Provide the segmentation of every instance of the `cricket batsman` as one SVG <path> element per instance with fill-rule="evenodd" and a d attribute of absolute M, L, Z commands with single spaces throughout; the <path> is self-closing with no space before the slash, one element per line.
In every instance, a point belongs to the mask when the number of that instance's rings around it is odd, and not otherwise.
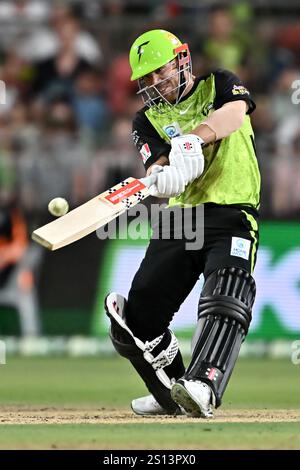
<path fill-rule="evenodd" d="M 130 361 L 148 388 L 150 395 L 133 400 L 131 405 L 134 412 L 140 415 L 187 414 L 194 417 L 209 418 L 213 416 L 213 409 L 219 407 L 243 342 L 248 332 L 255 295 L 255 282 L 252 276 L 258 244 L 258 213 L 260 193 L 260 178 L 253 133 L 249 116 L 256 107 L 249 92 L 231 71 L 217 70 L 205 76 L 195 77 L 192 72 L 191 58 L 188 46 L 171 33 L 164 30 L 151 30 L 137 38 L 130 49 L 131 80 L 138 80 L 139 92 L 145 105 L 136 115 L 133 121 L 133 140 L 142 156 L 147 174 L 156 174 L 156 183 L 150 187 L 151 195 L 169 199 L 169 207 L 177 206 L 183 211 L 204 204 L 204 242 L 201 249 L 187 250 L 184 238 L 174 239 L 152 238 L 142 262 L 133 280 L 127 300 L 119 294 L 111 293 L 106 298 L 106 310 L 111 322 L 110 336 L 116 351 Z M 185 369 L 176 337 L 169 327 L 172 318 L 192 289 L 202 273 L 205 281 L 198 304 L 198 320 L 193 337 L 191 361 Z"/>

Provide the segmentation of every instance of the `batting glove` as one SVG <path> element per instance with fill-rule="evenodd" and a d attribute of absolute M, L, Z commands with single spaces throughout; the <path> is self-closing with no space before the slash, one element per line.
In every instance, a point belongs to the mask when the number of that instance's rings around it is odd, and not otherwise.
<path fill-rule="evenodd" d="M 157 178 L 156 183 L 150 186 L 149 189 L 150 195 L 161 198 L 166 198 L 178 196 L 180 194 L 184 191 L 186 184 L 184 175 L 182 171 L 174 166 L 167 166 L 153 165 L 152 169 L 151 174 L 157 174 Z"/>
<path fill-rule="evenodd" d="M 176 137 L 171 140 L 171 151 L 169 155 L 170 166 L 175 167 L 183 172 L 185 179 L 185 183 L 187 184 L 193 181 L 203 173 L 204 167 L 204 158 L 202 149 L 202 145 L 204 142 L 201 138 L 193 134 L 187 134 L 182 136 Z"/>

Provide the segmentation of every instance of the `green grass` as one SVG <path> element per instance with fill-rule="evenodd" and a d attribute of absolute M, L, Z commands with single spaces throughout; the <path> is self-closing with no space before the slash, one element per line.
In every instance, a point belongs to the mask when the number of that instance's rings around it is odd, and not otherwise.
<path fill-rule="evenodd" d="M 0 366 L 1 381 L 0 394 L 0 405 L 38 405 L 61 406 L 93 406 L 127 407 L 132 398 L 147 393 L 141 380 L 127 361 L 121 358 L 21 358 L 9 358 L 6 365 Z M 224 398 L 224 407 L 261 409 L 266 408 L 300 408 L 300 366 L 295 366 L 288 360 L 250 360 L 240 359 L 235 369 Z"/>
<path fill-rule="evenodd" d="M 266 423 L 262 424 L 252 423 L 232 423 L 218 424 L 197 422 L 189 424 L 180 423 L 168 424 L 164 423 L 160 424 L 90 424 L 72 425 L 68 424 L 60 425 L 6 425 L 0 426 L 0 448 L 14 449 L 18 443 L 18 448 L 29 449 L 55 448 L 60 449 L 183 449 L 266 449 L 300 449 L 300 423 Z"/>
<path fill-rule="evenodd" d="M 36 358 L 24 359 L 8 358 L 8 363 L 0 368 L 1 376 L 0 401 L 2 405 L 74 406 L 78 407 L 85 406 L 96 407 L 108 406 L 112 407 L 119 406 L 127 406 L 133 395 L 145 392 L 144 386 L 126 361 L 118 358 L 82 358 L 74 359 L 57 357 L 59 358 Z"/>
<path fill-rule="evenodd" d="M 291 449 L 300 448 L 300 422 L 236 423 L 230 422 L 221 423 L 196 420 L 187 423 L 174 419 L 174 423 L 137 422 L 114 424 L 1 424 L 1 410 L 0 413 L 0 448 L 24 448 L 28 449 L 41 448 L 156 449 L 189 449 L 193 448 L 216 449 L 270 449 L 274 448 Z M 129 409 L 130 399 L 147 393 L 141 381 L 125 360 L 117 358 L 8 358 L 7 364 L 0 367 L 1 384 L 0 389 L 0 403 L 2 408 L 13 406 L 21 409 L 27 407 L 58 407 L 85 409 Z M 225 395 L 222 408 L 229 411 L 239 409 L 251 410 L 300 409 L 300 366 L 295 366 L 288 360 L 250 360 L 240 359 Z"/>

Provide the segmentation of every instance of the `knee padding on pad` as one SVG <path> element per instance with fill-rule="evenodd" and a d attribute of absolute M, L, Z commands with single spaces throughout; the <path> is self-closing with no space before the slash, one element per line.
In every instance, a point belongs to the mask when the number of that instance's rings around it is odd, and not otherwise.
<path fill-rule="evenodd" d="M 186 379 L 201 380 L 208 383 L 214 391 L 217 406 L 221 404 L 221 399 L 231 374 L 242 343 L 248 331 L 251 320 L 251 311 L 255 296 L 255 282 L 251 275 L 243 269 L 231 267 L 217 270 L 210 275 L 204 285 L 199 302 L 198 317 L 199 318 L 192 344 L 193 353 L 191 362 L 185 375 Z"/>

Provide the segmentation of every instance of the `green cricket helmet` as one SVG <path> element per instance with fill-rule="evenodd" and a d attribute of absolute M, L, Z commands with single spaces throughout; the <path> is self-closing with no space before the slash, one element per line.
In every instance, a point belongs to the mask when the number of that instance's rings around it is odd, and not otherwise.
<path fill-rule="evenodd" d="M 143 34 L 136 39 L 131 48 L 129 59 L 132 71 L 131 80 L 138 80 L 139 86 L 139 90 L 138 94 L 141 94 L 145 103 L 150 106 L 157 104 L 164 101 L 171 105 L 159 88 L 164 87 L 164 83 L 172 77 L 178 74 L 178 84 L 171 92 L 177 92 L 176 103 L 171 104 L 177 104 L 180 100 L 184 91 L 192 76 L 192 70 L 190 52 L 187 44 L 183 44 L 174 34 L 164 30 L 152 30 Z M 146 85 L 144 78 L 147 75 L 173 62 L 176 67 L 172 69 L 172 73 L 155 85 Z"/>

